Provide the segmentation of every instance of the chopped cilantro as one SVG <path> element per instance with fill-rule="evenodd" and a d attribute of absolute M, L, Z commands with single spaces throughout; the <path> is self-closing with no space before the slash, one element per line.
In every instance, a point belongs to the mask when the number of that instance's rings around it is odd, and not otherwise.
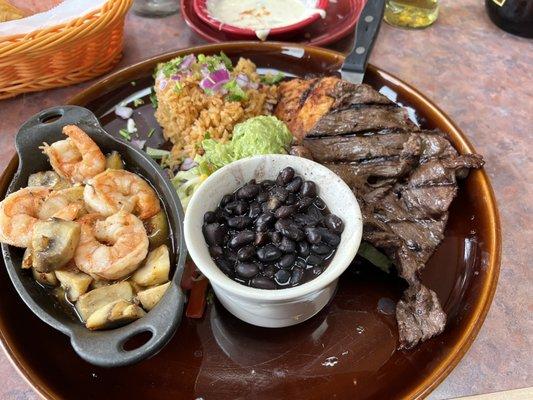
<path fill-rule="evenodd" d="M 233 70 L 233 66 L 231 61 L 230 59 L 225 53 L 221 51 L 220 56 L 221 61 L 222 61 L 228 70 L 231 71 Z"/>
<path fill-rule="evenodd" d="M 238 101 L 247 100 L 247 96 L 245 92 L 243 90 L 237 83 L 235 79 L 232 79 L 232 80 L 228 82 L 223 86 L 228 92 L 227 99 L 230 101 Z"/>
<path fill-rule="evenodd" d="M 144 100 L 142 98 L 138 98 L 133 101 L 133 105 L 136 107 L 140 106 L 140 105 L 144 104 Z"/>
<path fill-rule="evenodd" d="M 119 132 L 120 135 L 124 138 L 129 141 L 131 141 L 131 134 L 125 129 L 120 129 Z"/>
<path fill-rule="evenodd" d="M 200 64 L 204 64 L 211 73 L 219 69 L 223 64 L 230 72 L 233 68 L 231 61 L 222 51 L 219 55 L 206 56 L 203 54 L 197 55 L 197 59 Z"/>
<path fill-rule="evenodd" d="M 175 93 L 179 93 L 183 88 L 184 87 L 183 83 L 179 82 L 176 82 L 175 86 L 174 86 L 173 90 Z"/>
<path fill-rule="evenodd" d="M 269 85 L 273 85 L 280 82 L 285 76 L 283 73 L 279 72 L 276 74 L 267 73 L 266 75 L 261 76 L 261 83 L 263 83 Z"/>
<path fill-rule="evenodd" d="M 160 70 L 166 78 L 168 78 L 179 71 L 180 64 L 182 63 L 183 59 L 183 57 L 178 57 L 173 59 L 162 65 Z"/>
<path fill-rule="evenodd" d="M 149 97 L 153 108 L 156 109 L 158 108 L 158 100 L 153 86 L 151 89 L 150 97 L 149 95 Z"/>

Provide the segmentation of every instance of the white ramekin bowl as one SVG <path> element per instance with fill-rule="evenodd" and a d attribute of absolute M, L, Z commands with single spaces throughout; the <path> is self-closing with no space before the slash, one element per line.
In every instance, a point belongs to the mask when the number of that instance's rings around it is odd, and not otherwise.
<path fill-rule="evenodd" d="M 308 159 L 286 155 L 266 155 L 247 158 L 231 163 L 212 174 L 197 190 L 190 201 L 184 218 L 184 230 L 185 240 L 190 256 L 198 268 L 210 281 L 216 295 L 222 304 L 233 314 L 242 320 L 254 325 L 266 327 L 285 327 L 305 321 L 317 313 L 327 304 L 334 294 L 339 276 L 344 272 L 356 255 L 362 237 L 362 220 L 359 206 L 354 195 L 347 185 L 335 174 L 324 166 Z M 341 241 L 331 262 L 320 276 L 302 285 L 286 289 L 272 290 L 257 289 L 240 284 L 227 277 L 216 265 L 210 255 L 202 231 L 203 216 L 205 212 L 215 210 L 223 195 L 232 192 L 250 180 L 255 179 L 259 182 L 266 179 L 275 179 L 280 171 L 289 165 L 304 179 L 314 181 L 317 185 L 319 194 L 331 212 L 339 216 L 344 222 L 345 228 L 341 236 Z"/>

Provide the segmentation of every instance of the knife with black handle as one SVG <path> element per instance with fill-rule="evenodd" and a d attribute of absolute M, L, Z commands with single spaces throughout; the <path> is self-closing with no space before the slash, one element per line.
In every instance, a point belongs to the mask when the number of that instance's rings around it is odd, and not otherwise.
<path fill-rule="evenodd" d="M 349 55 L 345 59 L 340 71 L 342 78 L 354 83 L 362 83 L 371 50 L 377 37 L 383 16 L 385 4 L 385 0 L 367 0 L 366 4 L 363 9 L 356 26 L 356 35 L 353 48 Z"/>

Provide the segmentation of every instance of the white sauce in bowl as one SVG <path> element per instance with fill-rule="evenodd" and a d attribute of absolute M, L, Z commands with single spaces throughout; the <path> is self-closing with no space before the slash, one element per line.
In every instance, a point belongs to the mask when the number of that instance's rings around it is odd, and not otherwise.
<path fill-rule="evenodd" d="M 207 0 L 207 10 L 211 17 L 225 24 L 235 26 L 241 28 L 254 30 L 259 39 L 265 40 L 271 29 L 282 27 L 294 24 L 306 19 L 315 14 L 319 14 L 324 19 L 326 14 L 325 10 L 315 8 L 317 0 Z"/>

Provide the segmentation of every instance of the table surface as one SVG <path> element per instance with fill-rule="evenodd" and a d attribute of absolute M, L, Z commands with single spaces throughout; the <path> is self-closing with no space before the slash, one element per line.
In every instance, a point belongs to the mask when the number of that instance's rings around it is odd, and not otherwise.
<path fill-rule="evenodd" d="M 532 172 L 533 86 L 531 71 L 533 64 L 533 41 L 516 37 L 501 31 L 490 22 L 481 0 L 442 0 L 440 16 L 436 24 L 425 30 L 411 31 L 394 28 L 384 24 L 371 58 L 372 63 L 394 74 L 417 88 L 440 106 L 470 138 L 479 153 L 484 154 L 487 171 L 492 181 L 499 206 L 503 228 L 503 255 L 499 282 L 494 301 L 484 325 L 468 353 L 446 380 L 429 396 L 434 400 L 533 386 L 533 336 L 531 283 L 533 273 L 527 260 L 533 258 L 532 238 L 533 214 Z M 126 19 L 124 56 L 119 65 L 123 67 L 157 54 L 203 43 L 185 24 L 180 15 L 154 20 L 141 18 L 130 13 Z M 70 87 L 25 95 L 0 102 L 0 171 L 4 169 L 14 152 L 14 137 L 20 125 L 33 114 L 44 108 L 60 104 L 92 82 L 88 82 Z M 0 351 L 0 399 L 35 399 L 39 397 L 12 366 L 4 353 Z"/>

